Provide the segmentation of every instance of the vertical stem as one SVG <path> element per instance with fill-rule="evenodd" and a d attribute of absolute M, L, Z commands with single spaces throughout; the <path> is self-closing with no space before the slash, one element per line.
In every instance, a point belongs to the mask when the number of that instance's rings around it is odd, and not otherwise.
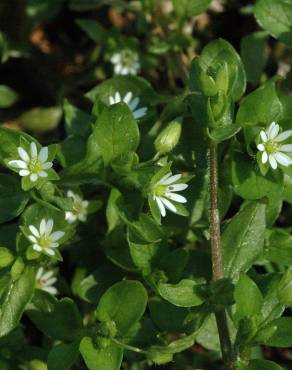
<path fill-rule="evenodd" d="M 210 225 L 211 241 L 212 263 L 213 280 L 216 281 L 223 278 L 222 267 L 221 245 L 220 224 L 218 205 L 218 169 L 217 148 L 217 144 L 211 141 L 210 146 Z M 233 351 L 227 320 L 226 312 L 223 310 L 215 313 L 221 348 L 222 355 L 226 370 L 234 370 L 235 368 Z"/>

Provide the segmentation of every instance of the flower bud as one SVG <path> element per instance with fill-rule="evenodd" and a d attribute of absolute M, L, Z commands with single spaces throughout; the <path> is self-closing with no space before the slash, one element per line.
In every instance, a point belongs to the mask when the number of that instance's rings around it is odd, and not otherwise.
<path fill-rule="evenodd" d="M 180 138 L 181 132 L 181 122 L 178 120 L 171 122 L 158 136 L 155 141 L 155 147 L 157 151 L 157 152 L 164 153 L 170 152 L 177 144 Z"/>
<path fill-rule="evenodd" d="M 105 321 L 107 322 L 102 322 L 99 329 L 101 334 L 105 337 L 107 337 L 112 338 L 116 336 L 117 332 L 117 330 L 116 325 L 114 321 Z"/>
<path fill-rule="evenodd" d="M 4 247 L 0 247 L 0 268 L 3 268 L 8 266 L 13 262 L 14 258 L 14 257 L 10 250 Z"/>
<path fill-rule="evenodd" d="M 14 281 L 18 279 L 22 273 L 24 269 L 25 266 L 23 261 L 21 257 L 18 257 L 14 263 L 11 268 L 11 276 Z"/>

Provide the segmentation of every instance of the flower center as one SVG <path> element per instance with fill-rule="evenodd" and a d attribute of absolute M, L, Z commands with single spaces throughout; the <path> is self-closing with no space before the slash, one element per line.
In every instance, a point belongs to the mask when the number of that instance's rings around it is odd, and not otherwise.
<path fill-rule="evenodd" d="M 38 158 L 31 158 L 29 164 L 29 168 L 32 174 L 33 173 L 39 173 L 42 169 L 42 165 L 40 161 L 39 162 Z"/>
<path fill-rule="evenodd" d="M 168 186 L 162 185 L 157 185 L 155 188 L 154 192 L 155 196 L 163 196 L 165 194 L 167 187 Z"/>
<path fill-rule="evenodd" d="M 276 142 L 272 141 L 268 141 L 265 145 L 265 149 L 268 154 L 273 154 L 277 152 L 278 152 L 279 148 L 279 144 Z"/>
<path fill-rule="evenodd" d="M 131 67 L 134 61 L 134 55 L 132 51 L 126 50 L 127 51 L 123 51 L 122 56 L 122 62 L 124 66 Z"/>
<path fill-rule="evenodd" d="M 38 244 L 43 248 L 49 247 L 51 243 L 47 238 L 46 236 L 41 236 L 38 241 Z"/>

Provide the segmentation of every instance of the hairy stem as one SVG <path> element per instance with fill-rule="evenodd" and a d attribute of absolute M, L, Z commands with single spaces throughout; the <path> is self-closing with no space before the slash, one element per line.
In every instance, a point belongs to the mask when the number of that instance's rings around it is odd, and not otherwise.
<path fill-rule="evenodd" d="M 210 146 L 210 225 L 211 241 L 212 263 L 213 280 L 216 281 L 223 278 L 222 267 L 221 244 L 219 211 L 218 206 L 218 169 L 217 148 L 217 144 L 211 141 Z M 226 312 L 223 310 L 215 313 L 221 348 L 222 355 L 226 370 L 234 370 L 235 368 L 233 351 L 227 320 Z"/>

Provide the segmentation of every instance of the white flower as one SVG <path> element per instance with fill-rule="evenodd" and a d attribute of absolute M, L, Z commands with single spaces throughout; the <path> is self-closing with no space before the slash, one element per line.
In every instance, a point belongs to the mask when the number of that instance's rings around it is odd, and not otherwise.
<path fill-rule="evenodd" d="M 40 177 L 47 177 L 48 175 L 46 171 L 53 166 L 53 162 L 47 162 L 48 156 L 48 147 L 43 147 L 38 154 L 37 145 L 33 142 L 31 142 L 30 147 L 30 153 L 27 153 L 27 151 L 21 147 L 18 147 L 18 153 L 21 159 L 17 160 L 11 160 L 8 164 L 13 167 L 19 169 L 19 175 L 23 177 L 29 176 L 31 181 L 34 182 Z"/>
<path fill-rule="evenodd" d="M 143 108 L 136 109 L 138 106 L 141 98 L 137 97 L 133 98 L 133 94 L 131 91 L 127 92 L 123 99 L 121 96 L 119 92 L 116 92 L 114 96 L 109 96 L 109 104 L 111 105 L 119 103 L 122 101 L 128 105 L 132 112 L 135 119 L 138 119 L 143 117 L 146 113 L 148 108 L 146 107 L 141 107 Z"/>
<path fill-rule="evenodd" d="M 277 169 L 278 163 L 286 167 L 292 164 L 292 161 L 290 157 L 284 153 L 292 153 L 292 144 L 283 144 L 285 145 L 280 144 L 291 136 L 292 136 L 292 130 L 283 131 L 283 132 L 279 134 L 280 126 L 273 121 L 266 131 L 262 130 L 260 134 L 261 143 L 257 145 L 258 150 L 263 153 L 261 159 L 263 164 L 267 163 L 268 161 L 272 169 Z"/>
<path fill-rule="evenodd" d="M 84 222 L 86 221 L 87 217 L 87 210 L 89 203 L 88 201 L 84 200 L 78 195 L 69 190 L 67 193 L 67 197 L 69 197 L 73 198 L 73 211 L 67 211 L 65 214 L 65 218 L 69 224 L 76 222 L 78 220 Z"/>
<path fill-rule="evenodd" d="M 171 202 L 173 201 L 179 203 L 186 203 L 187 199 L 184 197 L 176 193 L 176 192 L 184 190 L 189 186 L 183 183 L 176 183 L 182 176 L 181 174 L 173 175 L 170 172 L 160 179 L 154 188 L 153 198 L 156 202 L 159 208 L 162 217 L 165 217 L 166 213 L 166 208 L 171 211 L 175 213 L 177 212 L 176 206 Z"/>
<path fill-rule="evenodd" d="M 125 49 L 113 54 L 110 60 L 111 62 L 114 66 L 114 73 L 117 75 L 137 75 L 138 71 L 139 71 L 140 67 L 139 57 L 137 53 L 129 49 Z"/>
<path fill-rule="evenodd" d="M 37 272 L 36 277 L 36 288 L 40 289 L 49 293 L 53 295 L 55 295 L 58 293 L 57 289 L 53 286 L 57 280 L 57 279 L 54 275 L 54 271 L 52 270 L 45 271 L 43 267 L 40 267 Z"/>
<path fill-rule="evenodd" d="M 33 244 L 33 249 L 38 252 L 44 252 L 51 256 L 55 255 L 54 247 L 56 249 L 60 244 L 56 242 L 63 237 L 65 233 L 62 231 L 56 231 L 52 233 L 54 223 L 53 219 L 42 219 L 38 230 L 34 225 L 29 225 L 29 229 L 32 234 L 28 238 Z"/>

